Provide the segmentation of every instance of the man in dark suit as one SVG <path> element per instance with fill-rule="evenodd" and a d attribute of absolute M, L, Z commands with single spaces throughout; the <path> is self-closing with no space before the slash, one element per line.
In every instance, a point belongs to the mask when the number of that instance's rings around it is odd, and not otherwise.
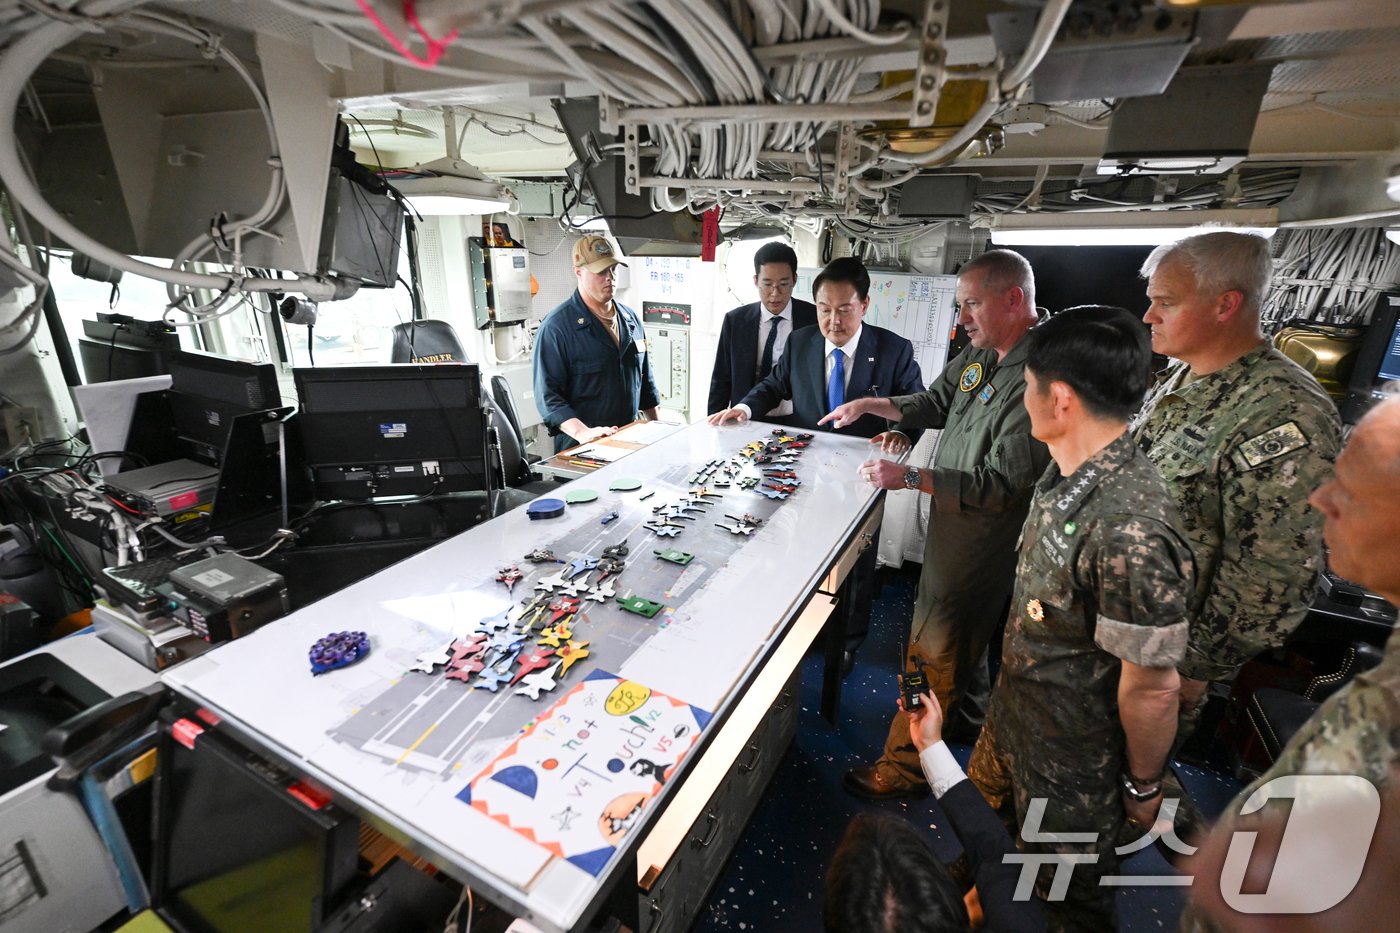
<path fill-rule="evenodd" d="M 771 420 L 763 414 L 785 399 L 794 405 L 790 424 L 811 431 L 835 430 L 829 425 L 817 425 L 823 417 L 846 400 L 862 397 L 879 397 L 908 388 L 920 393 L 923 383 L 910 341 L 882 327 L 862 324 L 869 305 L 869 274 L 858 259 L 848 257 L 832 261 L 814 281 L 818 327 L 795 331 L 783 355 L 769 375 L 750 390 L 736 405 L 717 411 L 708 418 L 711 425 L 746 419 Z M 888 431 L 887 421 L 877 416 L 866 416 L 840 428 L 838 432 L 868 438 Z"/>
<path fill-rule="evenodd" d="M 907 819 L 887 813 L 861 813 L 852 821 L 834 857 L 824 883 L 823 925 L 828 933 L 914 933 L 971 929 L 960 886 Z M 1022 866 L 1005 858 L 1017 849 L 1001 820 L 959 766 L 942 737 L 942 711 L 933 692 L 923 692 L 919 707 L 907 711 L 911 741 L 919 751 L 920 763 L 944 816 L 962 845 L 983 916 L 977 928 L 992 933 L 1043 933 L 1046 927 L 1037 899 L 1015 897 Z"/>
<path fill-rule="evenodd" d="M 810 431 L 829 431 L 869 438 L 882 433 L 891 444 L 887 421 L 875 415 L 863 417 L 838 429 L 817 422 L 848 399 L 923 391 L 923 383 L 910 341 L 882 327 L 862 324 L 869 305 L 870 275 L 859 260 L 848 256 L 831 262 L 817 277 L 812 286 L 817 308 L 817 327 L 796 330 L 774 370 L 734 406 L 711 414 L 709 423 L 718 425 L 730 420 L 771 419 L 757 413 L 769 412 L 780 400 L 790 400 L 794 411 L 786 423 Z M 870 606 L 874 596 L 875 547 L 864 550 L 852 573 L 852 593 L 843 671 L 849 674 L 856 652 L 868 632 Z M 917 440 L 917 432 L 906 440 L 910 445 Z M 899 436 L 900 450 L 905 439 Z"/>
<path fill-rule="evenodd" d="M 770 374 L 773 367 L 782 357 L 788 340 L 795 330 L 816 325 L 816 309 L 811 303 L 792 297 L 797 277 L 797 258 L 793 248 L 784 243 L 773 242 L 760 247 L 754 258 L 755 282 L 761 301 L 732 309 L 723 320 L 712 376 L 707 411 L 714 412 L 736 405 L 759 382 Z M 791 402 L 785 400 L 759 417 L 766 421 L 786 423 L 792 411 Z"/>

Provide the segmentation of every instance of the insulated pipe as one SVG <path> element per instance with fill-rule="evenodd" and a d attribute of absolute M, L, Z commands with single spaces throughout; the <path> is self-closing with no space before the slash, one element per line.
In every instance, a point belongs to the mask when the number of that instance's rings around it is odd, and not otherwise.
<path fill-rule="evenodd" d="M 0 180 L 13 198 L 34 220 L 79 251 L 104 264 L 142 276 L 190 288 L 226 289 L 236 285 L 247 291 L 293 290 L 320 301 L 347 296 L 354 293 L 354 284 L 310 278 L 286 279 L 261 279 L 186 272 L 145 263 L 98 242 L 74 226 L 46 201 L 23 167 L 14 126 L 20 97 L 29 80 L 49 56 L 88 31 L 84 26 L 54 21 L 37 27 L 0 54 Z M 97 17 L 133 5 L 126 0 L 96 4 L 84 11 Z"/>

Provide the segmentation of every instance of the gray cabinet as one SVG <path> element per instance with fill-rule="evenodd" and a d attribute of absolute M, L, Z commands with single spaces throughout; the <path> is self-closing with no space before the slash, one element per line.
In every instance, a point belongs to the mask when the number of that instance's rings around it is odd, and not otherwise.
<path fill-rule="evenodd" d="M 727 862 L 796 731 L 801 668 L 796 669 L 756 729 L 752 733 L 666 865 L 653 877 L 644 880 L 640 900 L 640 933 L 683 933 L 690 928 L 707 902 L 708 894 Z"/>

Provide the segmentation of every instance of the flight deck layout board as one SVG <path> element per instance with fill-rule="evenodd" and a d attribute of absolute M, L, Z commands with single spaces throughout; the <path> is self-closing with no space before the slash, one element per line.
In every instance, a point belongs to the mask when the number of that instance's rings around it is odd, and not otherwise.
<path fill-rule="evenodd" d="M 872 451 L 866 440 L 817 433 L 807 448 L 746 474 L 792 471 L 800 482 L 782 499 L 769 498 L 785 481 L 710 489 L 707 505 L 660 524 L 657 513 L 694 495 L 696 470 L 715 462 L 728 463 L 747 443 L 772 440 L 772 425 L 750 423 L 718 427 L 696 424 L 557 490 L 596 490 L 597 500 L 569 506 L 559 519 L 530 521 L 521 508 L 470 530 L 162 675 L 171 688 L 215 712 L 254 744 L 328 786 L 346 803 L 413 839 L 425 852 L 545 929 L 570 929 L 609 876 L 611 851 L 626 832 L 644 828 L 655 815 L 644 804 L 673 775 L 712 717 L 737 701 L 761 651 L 797 613 L 871 507 L 876 492 L 859 478 L 858 466 Z M 451 655 L 450 645 L 502 638 L 526 625 L 521 606 L 538 594 L 551 598 L 572 588 L 579 603 L 569 634 L 588 651 L 566 672 L 558 662 L 529 676 L 556 679 L 558 687 L 533 701 L 508 681 L 509 664 L 498 666 L 495 690 L 447 677 L 423 659 Z M 578 796 L 576 824 L 558 774 L 582 747 L 542 746 L 581 702 L 608 706 L 586 739 L 615 742 L 662 717 L 670 739 L 631 755 L 590 745 L 588 766 L 618 793 L 595 783 Z M 373 650 L 353 666 L 318 676 L 310 674 L 306 649 L 325 635 L 342 630 L 367 631 Z M 628 545 L 625 567 L 606 581 L 617 595 L 604 601 L 585 598 L 591 584 L 565 578 L 569 566 L 621 543 Z M 658 601 L 664 608 L 653 618 L 620 609 L 616 596 Z M 608 705 L 618 688 L 646 698 L 636 709 Z M 621 493 L 608 488 L 626 477 L 641 479 L 641 488 Z M 497 575 L 511 564 L 522 572 L 510 589 Z M 555 560 L 533 564 L 524 555 L 550 549 Z M 734 531 L 743 516 L 761 520 L 747 534 Z M 657 524 L 682 526 L 673 537 L 656 534 Z M 488 787 L 481 780 L 521 766 L 495 782 Z M 593 836 L 576 832 L 586 822 Z"/>

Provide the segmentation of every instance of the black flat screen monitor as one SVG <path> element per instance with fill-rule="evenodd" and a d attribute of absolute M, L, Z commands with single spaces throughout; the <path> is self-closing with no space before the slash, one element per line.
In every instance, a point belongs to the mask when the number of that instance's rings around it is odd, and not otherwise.
<path fill-rule="evenodd" d="M 472 364 L 400 365 L 389 366 L 300 368 L 293 371 L 300 404 L 298 419 L 306 459 L 318 499 L 360 499 L 480 490 L 487 488 L 485 424 L 478 367 Z"/>
<path fill-rule="evenodd" d="M 221 463 L 233 417 L 237 415 L 281 407 L 276 366 L 270 363 L 255 363 L 206 353 L 183 351 L 172 356 L 168 365 L 173 384 L 168 394 L 173 422 L 177 435 L 194 459 L 215 464 Z"/>
<path fill-rule="evenodd" d="M 1379 295 L 1368 327 L 1357 355 L 1349 386 L 1348 397 L 1343 407 L 1343 418 L 1349 423 L 1355 423 L 1387 390 L 1394 391 L 1400 386 L 1400 293 L 1384 293 Z"/>
<path fill-rule="evenodd" d="M 99 313 L 96 320 L 82 320 L 84 335 L 78 340 L 79 354 L 87 384 L 165 374 L 169 371 L 169 358 L 180 350 L 179 338 L 174 328 L 161 322 L 141 321 L 124 316 Z"/>
<path fill-rule="evenodd" d="M 153 905 L 179 929 L 193 933 L 237 933 L 241 931 L 320 930 L 352 888 L 358 857 L 358 821 L 323 800 L 272 763 L 262 760 L 209 727 L 188 743 L 172 736 L 172 731 L 188 728 L 167 712 L 158 748 L 155 859 L 153 883 Z"/>

